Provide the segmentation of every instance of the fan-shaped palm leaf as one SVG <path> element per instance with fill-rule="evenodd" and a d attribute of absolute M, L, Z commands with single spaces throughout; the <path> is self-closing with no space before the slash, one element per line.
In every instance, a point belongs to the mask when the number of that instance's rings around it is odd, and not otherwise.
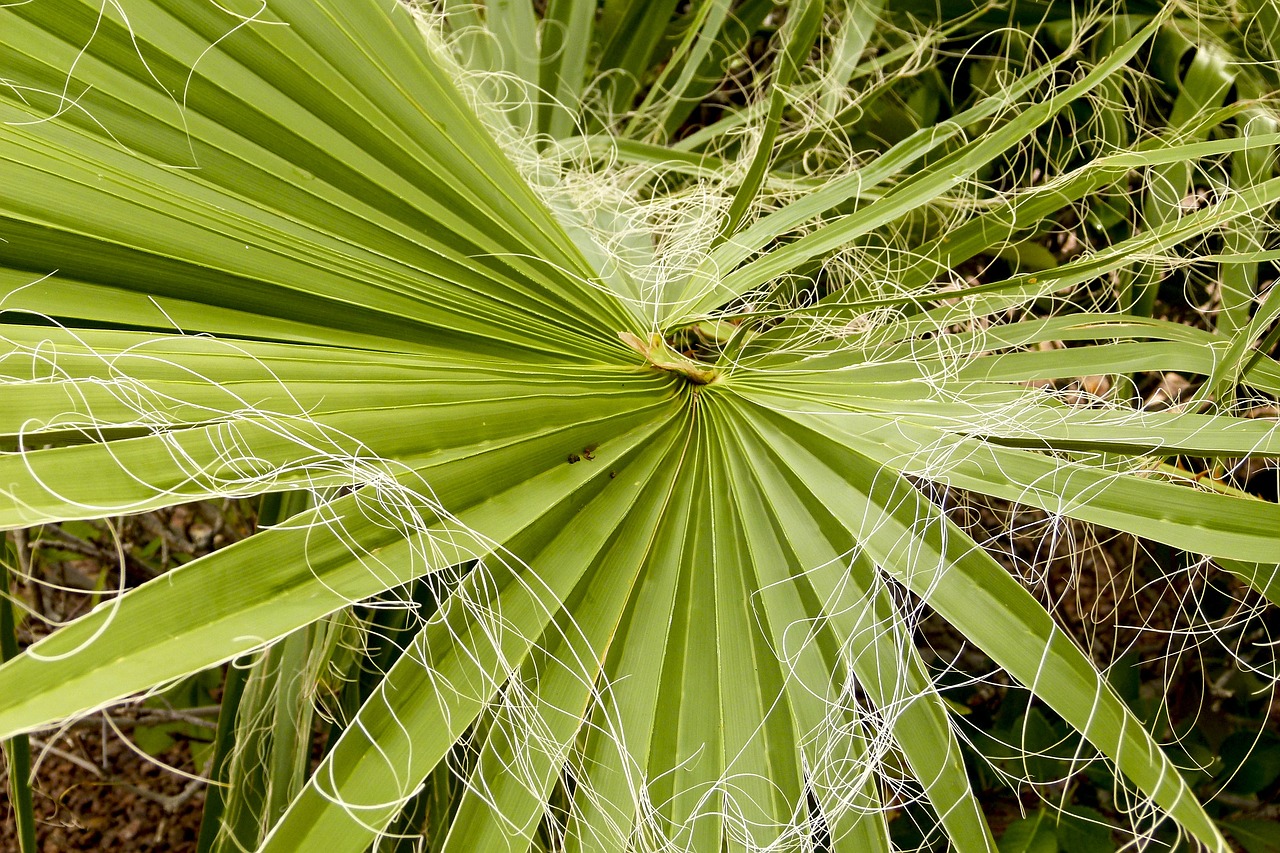
<path fill-rule="evenodd" d="M 487 20 L 455 9 L 454 26 L 472 22 L 469 62 L 490 72 L 476 96 L 403 8 L 362 0 L 272 0 L 262 9 L 179 0 L 30 2 L 0 8 L 0 280 L 5 296 L 0 523 L 12 527 L 149 509 L 208 496 L 312 488 L 323 497 L 314 509 L 141 587 L 67 626 L 0 669 L 0 735 L 29 731 L 236 657 L 360 601 L 433 573 L 448 580 L 443 599 L 261 846 L 266 850 L 365 850 L 460 740 L 477 749 L 444 849 L 526 849 L 554 798 L 566 849 L 808 849 L 823 832 L 834 850 L 889 849 L 885 811 L 892 765 L 914 781 L 959 851 L 993 848 L 946 707 L 912 638 L 912 607 L 930 607 L 1073 725 L 1145 795 L 1206 846 L 1225 844 L 1170 760 L 1042 605 L 916 487 L 922 481 L 948 483 L 1244 564 L 1275 560 L 1280 507 L 1159 481 L 1102 461 L 1178 452 L 1205 456 L 1280 455 L 1280 433 L 1265 421 L 1073 408 L 1019 382 L 1096 370 L 1211 369 L 1216 342 L 1133 317 L 1031 319 L 984 334 L 947 329 L 1109 272 L 1134 251 L 1157 252 L 1280 201 L 1278 181 L 1258 181 L 1203 212 L 1174 220 L 1073 264 L 960 292 L 919 290 L 946 268 L 1009 238 L 1000 209 L 973 222 L 953 256 L 923 255 L 911 290 L 829 300 L 769 328 L 742 321 L 720 355 L 679 352 L 679 334 L 741 297 L 939 198 L 1125 64 L 1160 22 L 1045 102 L 1023 98 L 1051 73 L 1030 76 L 955 121 L 974 141 L 922 131 L 856 174 L 732 232 L 694 271 L 647 290 L 596 241 L 608 224 L 551 202 L 494 141 L 494 121 L 566 135 L 587 59 L 567 40 L 596 26 L 583 3 L 550 4 L 565 40 L 553 57 L 538 57 L 529 4 L 493 3 Z M 698 89 L 727 6 L 703 2 L 652 98 L 653 126 L 670 127 L 680 98 Z M 1137 167 L 1210 153 L 1168 139 L 1084 165 L 1050 207 L 1009 209 L 1037 219 Z M 642 4 L 610 4 L 601 23 L 606 60 L 639 75 L 664 31 L 626 32 Z M 464 92 L 482 99 L 500 71 L 527 85 L 518 110 L 482 120 Z M 814 335 L 882 306 L 924 304 L 871 331 Z M 1051 358 L 1018 347 L 1069 337 L 1096 343 Z M 1280 373 L 1263 357 L 1242 380 L 1274 394 Z M 1251 150 L 1277 141 L 1260 135 L 1214 142 L 1217 152 Z M 777 240 L 821 215 L 831 219 L 797 240 Z M 619 110 L 636 91 L 605 90 Z M 527 96 L 539 82 L 559 100 Z M 842 211 L 881 183 L 879 196 Z"/>

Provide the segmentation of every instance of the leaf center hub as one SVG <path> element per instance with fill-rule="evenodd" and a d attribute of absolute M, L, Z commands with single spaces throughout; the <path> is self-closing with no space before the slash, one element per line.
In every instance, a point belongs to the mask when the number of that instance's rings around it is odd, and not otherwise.
<path fill-rule="evenodd" d="M 676 350 L 660 333 L 651 333 L 647 339 L 630 332 L 618 332 L 619 338 L 631 348 L 640 354 L 653 366 L 659 369 L 681 375 L 692 384 L 699 385 L 711 384 L 719 380 L 721 374 L 716 369 L 705 365 Z"/>

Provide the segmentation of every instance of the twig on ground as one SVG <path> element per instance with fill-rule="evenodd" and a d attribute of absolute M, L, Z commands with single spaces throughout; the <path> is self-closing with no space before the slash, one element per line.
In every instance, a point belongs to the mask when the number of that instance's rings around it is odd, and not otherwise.
<path fill-rule="evenodd" d="M 71 763 L 91 773 L 99 779 L 107 779 L 107 774 L 102 769 L 88 760 L 54 746 L 33 736 L 30 740 L 31 745 L 34 750 L 54 756 Z"/>
<path fill-rule="evenodd" d="M 120 783 L 120 787 L 130 791 L 144 798 L 160 804 L 167 813 L 173 814 L 207 784 L 206 780 L 202 778 L 191 778 L 181 791 L 174 795 L 166 795 L 129 783 Z"/>

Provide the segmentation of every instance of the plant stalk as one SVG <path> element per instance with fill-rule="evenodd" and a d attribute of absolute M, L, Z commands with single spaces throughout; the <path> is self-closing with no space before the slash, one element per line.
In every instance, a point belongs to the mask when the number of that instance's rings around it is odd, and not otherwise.
<path fill-rule="evenodd" d="M 3 743 L 3 751 L 9 767 L 10 799 L 14 810 L 19 853 L 37 853 L 31 780 L 31 757 L 29 737 L 21 733 Z M 0 566 L 0 661 L 8 661 L 18 655 L 17 622 L 9 587 L 9 564 L 20 565 L 18 548 L 12 538 L 6 538 L 6 549 L 11 560 Z"/>

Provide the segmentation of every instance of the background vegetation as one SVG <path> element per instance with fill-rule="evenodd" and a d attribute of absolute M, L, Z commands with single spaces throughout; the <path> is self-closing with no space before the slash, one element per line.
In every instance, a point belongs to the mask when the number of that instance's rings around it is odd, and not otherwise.
<path fill-rule="evenodd" d="M 33 0 L 0 7 L 0 522 L 9 531 L 1 615 L 0 705 L 14 845 L 37 850 L 32 760 L 58 758 L 89 719 L 108 741 L 184 763 L 192 778 L 159 793 L 104 769 L 95 779 L 202 820 L 150 845 L 206 850 L 963 850 L 1280 849 L 1275 642 L 1280 547 L 1276 231 L 1280 11 L 1271 0 L 1224 4 L 945 3 L 565 0 L 407 6 L 367 1 Z"/>

